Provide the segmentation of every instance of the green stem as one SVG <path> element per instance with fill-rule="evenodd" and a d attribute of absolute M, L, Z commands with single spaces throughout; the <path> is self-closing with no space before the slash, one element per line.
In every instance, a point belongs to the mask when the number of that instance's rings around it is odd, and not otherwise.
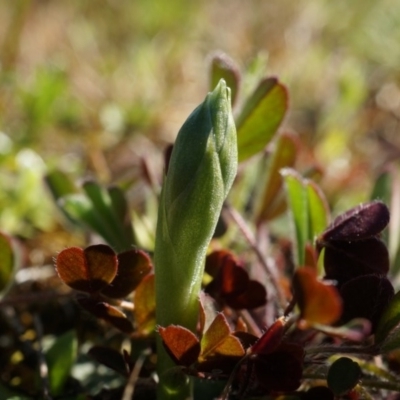
<path fill-rule="evenodd" d="M 160 199 L 154 256 L 156 284 L 156 321 L 159 326 L 180 325 L 195 332 L 199 309 L 198 300 L 207 249 L 213 234 L 225 199 L 236 175 L 237 163 L 237 155 L 236 132 L 231 111 L 230 92 L 222 80 L 213 92 L 208 94 L 205 100 L 189 117 L 178 133 L 164 181 Z M 157 370 L 159 378 L 158 400 L 183 400 L 191 397 L 190 382 L 174 364 L 166 352 L 160 338 L 157 340 Z"/>

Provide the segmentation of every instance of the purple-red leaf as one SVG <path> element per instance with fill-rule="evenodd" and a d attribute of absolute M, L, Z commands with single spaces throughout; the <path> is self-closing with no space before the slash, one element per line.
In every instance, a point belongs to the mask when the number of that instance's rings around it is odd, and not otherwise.
<path fill-rule="evenodd" d="M 387 307 L 394 295 L 394 290 L 392 285 L 389 280 L 385 277 L 374 275 L 364 275 L 350 280 L 343 285 L 340 290 L 344 305 L 343 310 L 342 321 L 346 322 L 355 318 L 365 318 L 372 322 L 372 332 L 374 332 L 383 313 Z"/>
<path fill-rule="evenodd" d="M 268 354 L 273 352 L 280 344 L 282 340 L 284 333 L 284 324 L 282 320 L 283 319 L 279 319 L 274 322 L 260 338 L 251 348 L 252 353 L 259 354 Z"/>
<path fill-rule="evenodd" d="M 159 326 L 158 331 L 163 341 L 164 346 L 177 365 L 189 366 L 197 361 L 200 353 L 200 344 L 198 338 L 189 330 L 181 326 L 171 325 L 165 328 Z"/>
<path fill-rule="evenodd" d="M 201 357 L 203 360 L 215 354 L 233 357 L 241 357 L 245 353 L 242 345 L 239 339 L 231 334 L 231 330 L 225 317 L 222 313 L 219 313 L 204 334 L 201 340 Z"/>
<path fill-rule="evenodd" d="M 211 253 L 207 258 L 206 265 L 206 270 L 210 275 L 214 276 L 214 280 L 206 287 L 205 291 L 222 303 L 227 305 L 232 308 L 237 309 L 251 309 L 265 305 L 266 301 L 266 289 L 262 284 L 254 280 L 250 280 L 247 271 L 240 265 L 232 254 L 226 251 L 222 250 Z"/>
<path fill-rule="evenodd" d="M 338 281 L 339 286 L 343 283 L 358 276 L 372 274 L 386 275 L 389 270 L 389 254 L 386 245 L 379 239 L 374 237 L 365 240 L 352 242 L 338 241 L 330 241 L 325 248 L 324 261 L 324 266 L 326 274 L 325 278 Z"/>
<path fill-rule="evenodd" d="M 379 201 L 375 201 L 357 206 L 338 216 L 319 238 L 318 241 L 322 243 L 329 241 L 351 241 L 364 240 L 377 235 L 386 227 L 389 222 L 390 217 L 390 213 L 386 205 Z"/>
<path fill-rule="evenodd" d="M 253 358 L 255 375 L 259 385 L 270 391 L 291 391 L 295 390 L 300 386 L 302 374 L 304 352 L 302 347 L 293 343 L 282 343 L 277 350 L 269 354 L 258 355 Z"/>
<path fill-rule="evenodd" d="M 91 298 L 81 298 L 77 300 L 81 307 L 95 316 L 108 322 L 121 331 L 125 333 L 132 333 L 134 329 L 132 322 L 126 317 L 127 316 L 115 307 L 107 303 L 97 301 Z"/>
<path fill-rule="evenodd" d="M 111 283 L 106 288 L 102 290 L 102 294 L 103 294 L 111 298 L 124 298 L 134 291 L 145 275 L 149 273 L 152 268 L 151 261 L 148 255 L 144 251 L 133 249 L 118 254 L 118 269 L 117 274 Z"/>
<path fill-rule="evenodd" d="M 315 323 L 318 324 L 328 325 L 334 323 L 340 318 L 342 311 L 342 304 L 340 296 L 336 288 L 319 281 L 318 280 L 315 271 L 306 267 L 296 270 L 293 280 L 293 288 L 300 310 L 300 324 L 301 328 L 306 328 Z"/>
<path fill-rule="evenodd" d="M 95 293 L 105 288 L 114 278 L 117 272 L 117 267 L 118 263 L 116 254 L 109 246 L 101 244 L 90 246 L 83 250 L 81 248 L 73 247 L 68 248 L 60 252 L 56 260 L 56 268 L 59 275 L 62 280 L 73 289 L 90 293 Z"/>
<path fill-rule="evenodd" d="M 145 335 L 150 334 L 154 330 L 155 324 L 155 283 L 154 274 L 147 274 L 142 280 L 139 285 L 136 289 L 134 296 L 134 300 L 135 308 L 134 313 L 137 326 L 137 333 Z"/>

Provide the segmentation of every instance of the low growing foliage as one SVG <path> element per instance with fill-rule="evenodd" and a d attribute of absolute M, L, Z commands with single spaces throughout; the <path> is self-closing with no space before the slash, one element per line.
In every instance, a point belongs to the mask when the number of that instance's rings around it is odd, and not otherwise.
<path fill-rule="evenodd" d="M 15 300 L 24 295 L 22 284 L 13 280 L 14 269 L 24 262 L 13 239 L 4 233 L 0 233 L 0 288 L 2 292 L 4 337 L 13 342 L 1 356 L 3 364 L 0 390 L 15 399 L 33 398 L 122 399 L 221 399 L 384 399 L 399 392 L 400 304 L 396 272 L 391 268 L 397 254 L 388 252 L 390 237 L 387 233 L 392 208 L 375 197 L 340 214 L 331 222 L 329 201 L 317 181 L 320 175 L 300 161 L 302 143 L 297 135 L 280 128 L 288 108 L 288 90 L 276 77 L 265 77 L 248 97 L 239 101 L 240 71 L 227 55 L 216 54 L 211 63 L 212 91 L 182 126 L 173 149 L 165 157 L 163 182 L 153 189 L 159 205 L 157 226 L 150 241 L 141 241 L 145 217 L 138 210 L 130 210 L 127 191 L 114 185 L 109 187 L 93 180 L 85 181 L 79 189 L 62 170 L 49 172 L 45 180 L 69 228 L 83 230 L 88 236 L 85 245 L 60 248 L 55 257 L 56 276 L 49 297 L 60 296 L 59 304 L 69 316 L 64 325 L 52 326 L 49 320 L 58 318 L 57 309 L 46 309 L 33 302 L 18 300 L 18 307 L 12 308 Z M 149 171 L 144 168 L 142 180 L 149 185 Z M 38 285 L 31 290 L 40 298 L 42 288 Z M 130 211 L 142 217 L 132 221 Z M 85 365 L 91 365 L 90 373 L 83 373 Z M 142 242 L 151 243 L 147 248 L 140 248 Z"/>

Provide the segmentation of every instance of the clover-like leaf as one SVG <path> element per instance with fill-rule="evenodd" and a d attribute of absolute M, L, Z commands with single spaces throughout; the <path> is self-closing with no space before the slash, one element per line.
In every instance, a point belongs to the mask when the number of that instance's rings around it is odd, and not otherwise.
<path fill-rule="evenodd" d="M 103 294 L 111 298 L 124 298 L 134 291 L 145 275 L 151 271 L 152 267 L 150 258 L 144 251 L 136 249 L 132 249 L 118 254 L 118 269 L 117 274 L 110 284 L 102 290 L 102 294 Z"/>
<path fill-rule="evenodd" d="M 206 288 L 205 291 L 222 303 L 227 305 L 232 308 L 237 309 L 250 309 L 265 305 L 266 301 L 266 289 L 262 284 L 254 280 L 250 280 L 247 271 L 242 267 L 238 263 L 232 254 L 224 250 L 220 250 L 212 253 L 207 258 L 206 267 L 206 271 L 215 277 Z"/>
<path fill-rule="evenodd" d="M 56 260 L 56 267 L 58 274 L 63 281 L 73 289 L 90 293 L 98 292 L 103 289 L 112 282 L 116 275 L 118 262 L 116 253 L 107 245 L 100 244 L 87 247 L 84 250 L 77 247 L 71 247 L 64 250 L 59 253 Z"/>
<path fill-rule="evenodd" d="M 245 354 L 244 349 L 239 339 L 231 334 L 231 330 L 225 317 L 222 313 L 219 313 L 204 334 L 201 340 L 201 359 L 205 359 L 210 356 L 215 354 L 233 357 L 241 357 Z"/>
<path fill-rule="evenodd" d="M 372 201 L 372 202 L 360 205 L 349 210 L 337 217 L 318 239 L 318 242 L 323 245 L 324 242 L 331 241 L 351 241 L 364 240 L 376 236 L 386 227 L 389 222 L 390 216 L 389 210 L 385 204 L 380 201 Z"/>
<path fill-rule="evenodd" d="M 273 353 L 256 355 L 253 359 L 255 376 L 260 386 L 270 391 L 292 391 L 297 389 L 301 383 L 303 364 L 304 350 L 300 345 L 293 343 L 282 343 Z"/>
<path fill-rule="evenodd" d="M 135 306 L 134 313 L 137 326 L 137 333 L 145 335 L 149 334 L 155 329 L 155 283 L 154 274 L 147 274 L 142 280 L 136 289 L 134 296 L 134 302 Z"/>
<path fill-rule="evenodd" d="M 325 278 L 338 281 L 339 286 L 343 283 L 358 276 L 370 274 L 386 275 L 389 270 L 389 254 L 386 246 L 379 238 L 372 237 L 365 240 L 352 242 L 340 241 L 329 241 L 325 247 L 324 262 L 324 266 L 326 274 Z"/>
<path fill-rule="evenodd" d="M 361 369 L 358 363 L 347 357 L 341 357 L 333 363 L 330 367 L 328 372 L 327 379 L 328 387 L 333 391 L 336 396 L 340 396 L 347 393 L 356 386 L 358 382 L 361 377 Z"/>
<path fill-rule="evenodd" d="M 251 348 L 251 352 L 257 354 L 267 354 L 271 353 L 279 346 L 282 341 L 284 333 L 284 324 L 282 319 L 279 319 L 274 322 L 260 338 Z"/>
<path fill-rule="evenodd" d="M 394 296 L 394 290 L 392 285 L 386 277 L 370 274 L 372 275 L 364 275 L 350 280 L 341 286 L 340 293 L 344 304 L 343 308 L 342 321 L 346 322 L 354 318 L 366 318 L 372 323 L 372 332 L 374 332 L 383 313 Z"/>
<path fill-rule="evenodd" d="M 177 365 L 189 366 L 196 362 L 200 354 L 200 343 L 197 337 L 189 330 L 181 326 L 171 325 L 167 327 L 159 327 L 158 331 L 163 341 L 163 343 L 168 352 Z"/>
<path fill-rule="evenodd" d="M 116 328 L 125 333 L 131 333 L 135 330 L 132 323 L 126 316 L 126 315 L 115 307 L 105 302 L 100 302 L 94 299 L 90 298 L 79 298 L 77 300 L 80 306 L 90 313 L 97 317 L 106 321 L 112 325 Z"/>
<path fill-rule="evenodd" d="M 296 270 L 293 280 L 293 288 L 300 310 L 300 327 L 305 328 L 315 323 L 328 325 L 334 323 L 340 318 L 342 311 L 342 302 L 339 294 L 337 290 L 334 286 L 328 285 L 322 282 L 317 279 L 315 271 L 305 267 Z"/>

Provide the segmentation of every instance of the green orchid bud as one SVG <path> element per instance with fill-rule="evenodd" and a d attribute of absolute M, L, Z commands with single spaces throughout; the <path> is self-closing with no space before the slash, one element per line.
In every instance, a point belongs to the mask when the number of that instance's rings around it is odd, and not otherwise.
<path fill-rule="evenodd" d="M 194 110 L 179 131 L 169 164 L 168 172 L 164 180 L 159 208 L 155 249 L 156 291 L 156 319 L 159 326 L 178 324 L 194 331 L 196 326 L 198 314 L 198 300 L 207 249 L 213 234 L 225 199 L 235 178 L 237 167 L 237 152 L 236 131 L 231 110 L 230 90 L 225 83 L 222 79 L 213 92 L 209 93 L 203 103 Z M 162 361 L 164 350 L 161 344 L 158 349 L 159 357 L 159 374 L 165 372 L 172 364 L 167 360 Z"/>

